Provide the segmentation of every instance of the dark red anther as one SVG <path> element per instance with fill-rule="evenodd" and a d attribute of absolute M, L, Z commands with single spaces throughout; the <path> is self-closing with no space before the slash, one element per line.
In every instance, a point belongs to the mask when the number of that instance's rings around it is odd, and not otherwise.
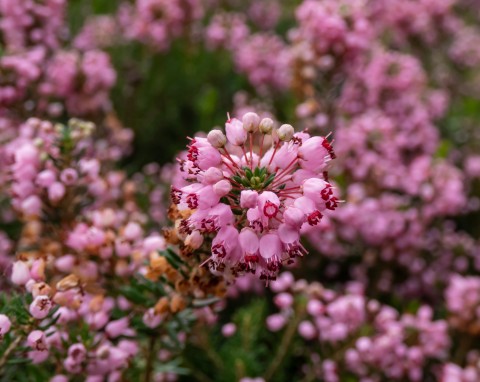
<path fill-rule="evenodd" d="M 218 257 L 219 258 L 224 258 L 226 255 L 226 251 L 224 246 L 222 245 L 224 244 L 217 244 L 212 247 L 212 253 Z"/>
<path fill-rule="evenodd" d="M 321 220 L 323 216 L 320 212 L 320 211 L 317 210 L 309 214 L 307 218 L 309 225 L 314 226 L 316 226 Z"/>
<path fill-rule="evenodd" d="M 187 204 L 190 209 L 194 209 L 198 208 L 198 198 L 196 194 L 189 194 L 186 199 Z"/>
<path fill-rule="evenodd" d="M 279 209 L 278 206 L 273 203 L 269 201 L 266 201 L 263 211 L 264 215 L 270 218 L 272 218 L 276 216 L 278 212 Z"/>
<path fill-rule="evenodd" d="M 180 203 L 182 194 L 182 191 L 174 187 L 172 187 L 170 193 L 171 198 L 172 202 L 173 203 L 177 205 Z"/>

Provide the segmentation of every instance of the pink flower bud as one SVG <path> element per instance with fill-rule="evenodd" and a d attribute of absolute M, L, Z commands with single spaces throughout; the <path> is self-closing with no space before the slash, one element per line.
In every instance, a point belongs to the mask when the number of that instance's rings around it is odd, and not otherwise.
<path fill-rule="evenodd" d="M 193 249 L 198 249 L 203 243 L 203 237 L 199 231 L 195 230 L 185 238 L 185 245 Z"/>
<path fill-rule="evenodd" d="M 134 331 L 130 328 L 129 327 L 129 322 L 128 317 L 125 317 L 120 319 L 112 321 L 108 323 L 105 329 L 106 334 L 111 338 L 115 338 L 121 335 L 127 336 L 135 334 L 134 333 Z"/>
<path fill-rule="evenodd" d="M 258 130 L 258 129 L 260 122 L 260 117 L 255 113 L 251 112 L 247 112 L 243 117 L 242 120 L 243 124 L 243 128 L 248 132 L 252 133 Z"/>
<path fill-rule="evenodd" d="M 75 257 L 72 255 L 64 255 L 55 260 L 55 266 L 59 271 L 63 272 L 68 273 L 72 270 L 75 263 Z"/>
<path fill-rule="evenodd" d="M 268 135 L 272 133 L 274 125 L 274 121 L 272 119 L 268 118 L 263 118 L 260 123 L 259 127 L 259 131 L 263 134 L 268 134 Z"/>
<path fill-rule="evenodd" d="M 287 320 L 286 319 L 283 315 L 279 314 L 275 314 L 268 316 L 266 320 L 266 325 L 269 331 L 276 332 L 282 329 L 285 325 Z"/>
<path fill-rule="evenodd" d="M 234 335 L 237 329 L 235 324 L 233 323 L 228 323 L 224 325 L 223 326 L 221 330 L 224 337 L 230 337 Z"/>
<path fill-rule="evenodd" d="M 78 178 L 78 174 L 76 170 L 71 168 L 66 168 L 68 169 L 63 170 L 60 175 L 60 180 L 66 185 L 72 185 L 76 182 Z"/>
<path fill-rule="evenodd" d="M 316 329 L 314 325 L 309 321 L 302 321 L 299 325 L 298 330 L 299 334 L 304 338 L 307 340 L 311 340 L 315 338 L 316 336 Z"/>
<path fill-rule="evenodd" d="M 146 238 L 145 238 L 143 242 L 143 247 L 146 252 L 150 252 L 154 251 L 163 250 L 166 248 L 166 243 L 164 238 L 160 236 L 150 236 Z"/>
<path fill-rule="evenodd" d="M 138 224 L 134 222 L 129 222 L 125 227 L 123 232 L 123 236 L 128 240 L 129 240 L 133 241 L 138 239 L 143 235 L 143 231 L 139 224 Z"/>
<path fill-rule="evenodd" d="M 220 180 L 222 181 L 217 182 L 213 187 L 214 192 L 219 196 L 222 197 L 226 195 L 231 191 L 232 187 L 231 183 L 229 181 L 225 180 Z"/>
<path fill-rule="evenodd" d="M 45 265 L 45 261 L 42 259 L 38 259 L 33 262 L 30 269 L 30 273 L 31 277 L 37 281 L 39 280 L 43 280 L 45 276 L 44 273 Z"/>
<path fill-rule="evenodd" d="M 277 294 L 274 298 L 274 302 L 277 307 L 281 309 L 286 309 L 292 306 L 294 300 L 293 296 L 289 293 L 283 293 Z"/>
<path fill-rule="evenodd" d="M 216 167 L 210 167 L 209 169 L 205 171 L 204 178 L 204 184 L 214 184 L 223 179 L 224 177 L 222 171 Z"/>
<path fill-rule="evenodd" d="M 254 208 L 257 204 L 258 197 L 258 193 L 256 191 L 250 190 L 242 190 L 240 196 L 240 206 L 243 208 Z"/>
<path fill-rule="evenodd" d="M 326 162 L 326 158 L 329 154 L 329 152 L 325 146 L 331 147 L 325 143 L 325 138 L 315 136 L 317 137 L 312 137 L 303 142 L 301 147 L 299 149 L 299 155 L 302 159 L 300 162 L 302 168 L 313 171 L 321 171 L 325 166 Z"/>
<path fill-rule="evenodd" d="M 64 196 L 66 192 L 65 186 L 60 182 L 54 182 L 53 184 L 48 187 L 48 194 L 49 200 L 53 203 L 55 203 L 61 200 Z"/>
<path fill-rule="evenodd" d="M 280 205 L 280 201 L 278 197 L 275 193 L 269 191 L 265 191 L 259 195 L 257 203 L 261 213 L 268 218 L 274 218 L 277 214 L 279 210 Z"/>
<path fill-rule="evenodd" d="M 40 295 L 39 294 L 33 301 L 30 305 L 29 310 L 30 313 L 34 318 L 39 319 L 44 319 L 48 314 L 49 313 L 52 306 L 52 302 L 48 296 Z"/>
<path fill-rule="evenodd" d="M 54 183 L 56 179 L 56 177 L 55 173 L 51 170 L 44 170 L 37 175 L 36 180 L 36 184 L 40 186 L 41 187 L 43 187 L 47 188 L 48 187 Z"/>
<path fill-rule="evenodd" d="M 294 129 L 291 125 L 287 124 L 283 124 L 277 131 L 278 138 L 282 141 L 287 142 L 289 142 L 293 137 L 294 133 Z"/>
<path fill-rule="evenodd" d="M 324 309 L 324 308 L 323 304 L 319 301 L 314 299 L 315 300 L 312 300 L 308 301 L 307 306 L 307 312 L 312 316 L 317 316 L 323 313 Z"/>
<path fill-rule="evenodd" d="M 32 195 L 27 198 L 21 203 L 21 211 L 27 216 L 37 216 L 41 215 L 42 203 L 40 199 L 37 195 Z"/>
<path fill-rule="evenodd" d="M 25 285 L 31 278 L 31 277 L 28 265 L 25 262 L 21 261 L 16 261 L 13 265 L 12 273 L 11 276 L 11 280 L 14 284 L 19 285 Z"/>
<path fill-rule="evenodd" d="M 213 130 L 212 130 L 208 133 L 207 138 L 208 142 L 215 148 L 219 148 L 223 147 L 226 143 L 227 138 L 224 133 L 221 130 L 215 129 Z"/>
<path fill-rule="evenodd" d="M 11 327 L 11 322 L 7 316 L 3 314 L 0 314 L 0 340 L 8 333 Z"/>

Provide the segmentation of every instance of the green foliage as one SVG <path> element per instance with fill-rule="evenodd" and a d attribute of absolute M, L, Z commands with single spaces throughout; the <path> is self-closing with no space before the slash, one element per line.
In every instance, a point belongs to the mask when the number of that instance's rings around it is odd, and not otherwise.
<path fill-rule="evenodd" d="M 262 340 L 266 339 L 264 325 L 266 314 L 266 302 L 262 299 L 255 299 L 248 305 L 237 310 L 234 315 L 232 321 L 237 325 L 237 332 L 230 338 L 226 340 L 218 330 L 220 326 L 219 324 L 213 334 L 209 337 L 207 331 L 198 329 L 192 342 L 188 344 L 183 356 L 185 366 L 193 371 L 190 377 L 200 381 L 236 381 L 245 376 L 257 376 L 262 374 L 270 351 L 267 344 Z"/>

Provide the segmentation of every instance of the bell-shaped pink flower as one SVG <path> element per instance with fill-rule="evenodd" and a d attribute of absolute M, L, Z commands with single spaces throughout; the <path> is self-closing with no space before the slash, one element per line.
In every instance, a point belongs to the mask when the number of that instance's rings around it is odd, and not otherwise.
<path fill-rule="evenodd" d="M 48 296 L 42 295 L 38 295 L 33 301 L 30 305 L 29 310 L 30 313 L 34 318 L 39 319 L 44 319 L 49 314 L 51 307 L 52 309 L 52 304 L 51 300 Z"/>
<path fill-rule="evenodd" d="M 236 146 L 240 146 L 244 144 L 247 138 L 247 131 L 243 127 L 243 125 L 241 121 L 235 118 L 233 118 L 226 122 L 225 126 L 227 139 L 231 144 Z"/>
<path fill-rule="evenodd" d="M 246 263 L 254 262 L 254 263 L 258 262 L 258 251 L 260 242 L 258 237 L 256 233 L 252 229 L 248 228 L 244 228 L 240 233 L 238 238 L 240 246 L 244 255 L 244 259 Z"/>
<path fill-rule="evenodd" d="M 281 241 L 286 244 L 291 244 L 299 241 L 300 235 L 298 228 L 296 228 L 290 225 L 286 224 L 281 224 L 278 228 L 278 235 Z"/>
<path fill-rule="evenodd" d="M 312 178 L 306 180 L 303 184 L 303 194 L 307 197 L 313 201 L 318 204 L 324 202 L 323 194 L 330 184 L 321 179 L 316 178 Z"/>
<path fill-rule="evenodd" d="M 46 337 L 44 332 L 39 330 L 34 330 L 28 335 L 27 339 L 27 343 L 33 350 L 40 351 L 46 351 L 48 347 L 47 346 Z"/>
<path fill-rule="evenodd" d="M 299 155 L 301 159 L 300 164 L 303 169 L 305 169 L 317 172 L 321 171 L 325 168 L 326 162 L 326 158 L 329 154 L 328 150 L 324 147 L 326 141 L 328 143 L 324 137 L 312 137 L 304 141 L 298 151 Z"/>
<path fill-rule="evenodd" d="M 215 258 L 219 259 L 223 259 L 233 254 L 238 245 L 238 238 L 239 234 L 237 230 L 232 226 L 226 226 L 221 228 L 217 235 L 212 242 L 212 254 Z"/>
<path fill-rule="evenodd" d="M 278 197 L 275 193 L 269 191 L 265 191 L 259 195 L 257 203 L 261 213 L 268 218 L 274 218 L 277 214 L 279 210 L 280 205 L 280 201 Z"/>
<path fill-rule="evenodd" d="M 280 256 L 282 252 L 282 246 L 281 241 L 278 235 L 274 233 L 270 233 L 265 235 L 261 237 L 259 246 L 260 254 L 264 259 L 269 259 L 275 256 Z"/>
<path fill-rule="evenodd" d="M 301 209 L 291 206 L 285 209 L 283 217 L 284 217 L 285 223 L 293 227 L 300 228 L 305 221 L 306 219 L 306 215 Z"/>

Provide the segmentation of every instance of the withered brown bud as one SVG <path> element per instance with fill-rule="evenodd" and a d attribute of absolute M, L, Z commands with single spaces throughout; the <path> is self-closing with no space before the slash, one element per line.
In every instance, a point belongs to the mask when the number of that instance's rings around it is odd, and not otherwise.
<path fill-rule="evenodd" d="M 161 298 L 160 298 L 154 307 L 154 312 L 157 314 L 163 314 L 169 311 L 169 302 L 167 297 L 163 297 Z"/>
<path fill-rule="evenodd" d="M 59 281 L 56 285 L 56 289 L 59 291 L 65 291 L 79 286 L 79 279 L 76 275 L 72 274 L 70 274 Z"/>
<path fill-rule="evenodd" d="M 186 303 L 184 299 L 181 295 L 175 294 L 172 298 L 170 302 L 170 310 L 172 313 L 176 313 L 182 311 L 186 308 Z"/>

